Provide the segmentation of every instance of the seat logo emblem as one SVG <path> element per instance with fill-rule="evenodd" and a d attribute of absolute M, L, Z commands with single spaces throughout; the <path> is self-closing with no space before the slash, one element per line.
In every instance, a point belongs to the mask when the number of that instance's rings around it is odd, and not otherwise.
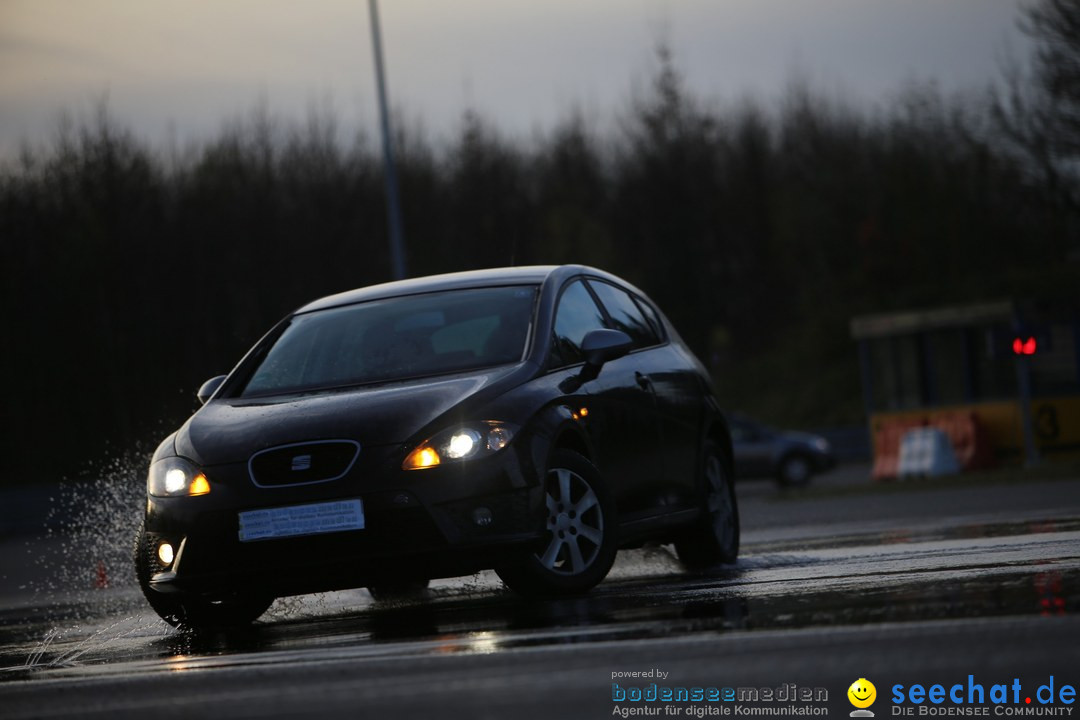
<path fill-rule="evenodd" d="M 299 455 L 292 458 L 291 465 L 291 471 L 303 471 L 311 469 L 312 459 L 311 454 L 306 454 L 304 455 Z"/>

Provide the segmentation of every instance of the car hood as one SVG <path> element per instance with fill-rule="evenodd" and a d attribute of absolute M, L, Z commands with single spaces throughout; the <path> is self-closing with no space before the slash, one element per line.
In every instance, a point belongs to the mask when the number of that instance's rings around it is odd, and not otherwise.
<path fill-rule="evenodd" d="M 210 402 L 189 419 L 176 435 L 176 453 L 205 466 L 245 461 L 255 452 L 270 447 L 313 440 L 342 438 L 356 440 L 363 446 L 387 445 L 404 443 L 430 423 L 471 399 L 477 398 L 516 370 L 511 366 L 467 374 L 300 395 L 253 398 L 224 398 Z"/>

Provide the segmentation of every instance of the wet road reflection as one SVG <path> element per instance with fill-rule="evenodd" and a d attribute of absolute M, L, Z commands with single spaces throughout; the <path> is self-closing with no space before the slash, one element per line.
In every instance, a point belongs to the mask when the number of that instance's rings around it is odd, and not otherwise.
<path fill-rule="evenodd" d="M 267 657 L 348 648 L 353 655 L 491 653 L 513 648 L 717 633 L 1015 615 L 1061 615 L 1077 607 L 1080 591 L 1080 518 L 1060 518 L 1033 522 L 958 526 L 949 530 L 918 533 L 899 531 L 841 540 L 823 547 L 820 543 L 766 542 L 749 548 L 738 565 L 707 575 L 685 576 L 664 547 L 624 553 L 610 579 L 585 598 L 526 600 L 502 589 L 490 574 L 435 584 L 423 600 L 392 604 L 372 602 L 364 590 L 281 601 L 262 622 L 240 631 L 195 634 L 175 632 L 145 610 L 141 598 L 125 589 L 113 594 L 114 613 L 74 626 L 61 606 L 29 619 L 6 614 L 0 618 L 0 679 L 103 672 L 133 664 L 168 671 L 267 661 Z"/>

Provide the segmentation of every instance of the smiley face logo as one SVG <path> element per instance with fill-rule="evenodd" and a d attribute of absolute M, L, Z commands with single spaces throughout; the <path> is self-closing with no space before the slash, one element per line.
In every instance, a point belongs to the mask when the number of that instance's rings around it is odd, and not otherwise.
<path fill-rule="evenodd" d="M 860 678 L 849 686 L 847 693 L 848 699 L 855 708 L 863 709 L 870 707 L 876 701 L 876 688 L 871 682 L 864 678 Z"/>

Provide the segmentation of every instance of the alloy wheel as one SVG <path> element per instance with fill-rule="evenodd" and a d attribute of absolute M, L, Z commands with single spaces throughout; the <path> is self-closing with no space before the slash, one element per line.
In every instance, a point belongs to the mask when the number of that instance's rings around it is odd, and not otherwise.
<path fill-rule="evenodd" d="M 600 552 L 605 531 L 604 517 L 598 497 L 587 481 L 575 472 L 565 468 L 555 468 L 548 472 L 545 502 L 548 511 L 547 528 L 550 535 L 546 549 L 537 555 L 540 564 L 548 570 L 559 574 L 572 575 L 581 573 L 593 564 Z"/>

